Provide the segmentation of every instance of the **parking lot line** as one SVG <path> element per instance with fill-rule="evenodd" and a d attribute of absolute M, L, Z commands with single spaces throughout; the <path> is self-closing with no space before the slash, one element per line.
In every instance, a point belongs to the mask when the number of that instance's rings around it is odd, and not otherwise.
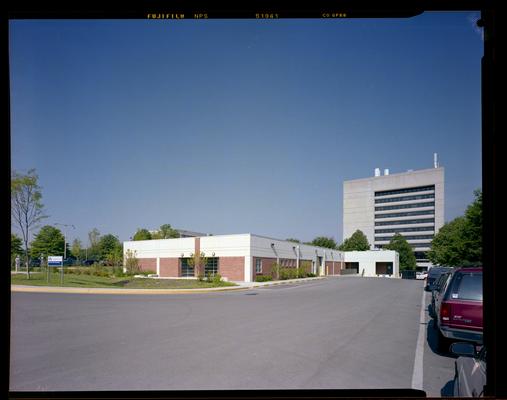
<path fill-rule="evenodd" d="M 420 322 L 418 335 L 415 355 L 414 362 L 414 366 L 412 378 L 412 388 L 422 390 L 423 388 L 423 366 L 424 346 L 426 330 L 426 312 L 425 308 L 426 300 L 426 293 L 423 289 L 421 304 L 420 317 Z"/>

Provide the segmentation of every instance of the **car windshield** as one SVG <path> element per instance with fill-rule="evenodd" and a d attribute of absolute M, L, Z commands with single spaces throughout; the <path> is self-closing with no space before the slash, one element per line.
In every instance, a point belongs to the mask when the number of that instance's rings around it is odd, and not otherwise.
<path fill-rule="evenodd" d="M 458 273 L 452 287 L 451 292 L 451 298 L 456 299 L 482 301 L 482 272 L 471 272 L 467 273 Z"/>

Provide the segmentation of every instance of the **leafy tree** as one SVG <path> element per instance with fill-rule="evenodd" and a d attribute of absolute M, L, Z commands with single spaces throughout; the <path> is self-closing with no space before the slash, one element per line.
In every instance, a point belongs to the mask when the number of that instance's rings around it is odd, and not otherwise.
<path fill-rule="evenodd" d="M 134 235 L 133 238 L 134 241 L 145 240 L 151 240 L 152 238 L 152 236 L 150 232 L 146 229 L 142 228 L 143 229 L 138 229 Z"/>
<path fill-rule="evenodd" d="M 50 255 L 55 256 L 64 256 L 64 244 L 65 240 L 62 232 L 58 229 L 50 225 L 45 225 L 47 226 L 43 226 L 35 237 L 31 244 L 30 252 L 32 257 L 37 258 L 42 254 L 46 257 Z"/>
<path fill-rule="evenodd" d="M 288 238 L 288 239 L 285 240 L 287 241 L 297 243 L 301 243 L 300 240 L 292 238 Z"/>
<path fill-rule="evenodd" d="M 72 255 L 77 259 L 80 259 L 82 247 L 81 241 L 80 240 L 76 238 L 72 243 L 71 250 Z"/>
<path fill-rule="evenodd" d="M 346 239 L 338 248 L 339 250 L 344 251 L 365 251 L 370 249 L 370 245 L 366 236 L 361 230 L 356 230 L 351 237 Z"/>
<path fill-rule="evenodd" d="M 208 257 L 206 257 L 204 252 L 200 252 L 200 254 L 194 254 L 193 252 L 188 260 L 188 265 L 194 268 L 194 275 L 200 278 L 204 275 L 204 267 L 207 263 L 208 261 Z"/>
<path fill-rule="evenodd" d="M 21 174 L 13 170 L 11 177 L 11 216 L 19 228 L 22 234 L 22 238 L 24 245 L 25 259 L 27 271 L 27 278 L 30 279 L 29 262 L 29 256 L 28 245 L 30 232 L 37 227 L 41 220 L 48 217 L 43 212 L 41 188 L 38 183 L 38 176 L 35 169 L 30 169 L 26 175 Z"/>
<path fill-rule="evenodd" d="M 428 254 L 428 258 L 433 264 L 458 267 L 456 266 L 462 266 L 473 265 L 482 263 L 482 193 L 479 189 L 474 192 L 475 198 L 474 202 L 467 207 L 464 215 L 456 218 L 442 227 L 432 241 L 431 248 Z"/>
<path fill-rule="evenodd" d="M 138 272 L 139 272 L 140 268 L 139 267 L 139 263 L 137 258 L 137 254 L 135 250 L 133 251 L 129 249 L 129 250 L 126 251 L 125 258 L 125 264 L 126 270 L 128 274 L 132 275 Z"/>
<path fill-rule="evenodd" d="M 108 255 L 112 252 L 117 248 L 122 246 L 121 245 L 119 239 L 115 236 L 111 234 L 108 234 L 101 237 L 98 244 L 99 251 L 99 255 L 101 259 L 106 259 Z"/>
<path fill-rule="evenodd" d="M 106 260 L 110 266 L 111 265 L 117 267 L 121 265 L 123 260 L 123 248 L 122 244 L 118 243 L 106 256 Z"/>
<path fill-rule="evenodd" d="M 391 240 L 389 244 L 385 246 L 386 249 L 391 250 L 395 250 L 399 255 L 399 266 L 400 270 L 416 270 L 416 259 L 412 248 L 405 238 L 399 233 L 396 233 Z"/>
<path fill-rule="evenodd" d="M 320 236 L 322 237 L 316 237 L 310 244 L 314 246 L 324 247 L 327 248 L 336 249 L 337 244 L 333 238 L 326 237 Z"/>
<path fill-rule="evenodd" d="M 87 257 L 91 258 L 95 258 L 99 257 L 100 253 L 99 243 L 100 239 L 100 233 L 97 228 L 93 228 L 93 230 L 88 233 L 88 236 L 90 245 Z"/>
<path fill-rule="evenodd" d="M 152 239 L 162 239 L 175 238 L 179 238 L 180 236 L 179 232 L 172 228 L 170 224 L 164 224 L 162 225 L 161 225 L 159 230 L 156 233 L 152 234 Z"/>

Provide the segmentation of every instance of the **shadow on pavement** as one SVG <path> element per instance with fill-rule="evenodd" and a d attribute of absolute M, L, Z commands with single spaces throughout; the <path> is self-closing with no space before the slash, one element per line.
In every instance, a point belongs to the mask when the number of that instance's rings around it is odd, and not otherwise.
<path fill-rule="evenodd" d="M 428 345 L 433 352 L 438 355 L 443 356 L 450 358 L 456 359 L 457 356 L 448 351 L 443 352 L 438 350 L 438 332 L 434 325 L 434 319 L 430 319 L 427 324 L 427 339 Z"/>
<path fill-rule="evenodd" d="M 441 390 L 440 393 L 442 397 L 452 397 L 453 395 L 454 384 L 454 380 L 451 380 L 447 382 Z"/>

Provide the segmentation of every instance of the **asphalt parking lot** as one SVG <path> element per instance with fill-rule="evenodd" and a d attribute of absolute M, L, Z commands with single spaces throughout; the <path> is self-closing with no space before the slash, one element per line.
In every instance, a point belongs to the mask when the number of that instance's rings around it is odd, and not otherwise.
<path fill-rule="evenodd" d="M 226 389 L 338 389 L 409 388 L 413 386 L 415 371 L 420 371 L 423 389 L 429 397 L 451 394 L 454 359 L 447 354 L 437 354 L 434 344 L 434 333 L 427 315 L 428 293 L 424 293 L 422 281 L 378 278 L 339 277 L 305 283 L 274 286 L 242 291 L 180 295 L 107 295 L 40 293 L 12 293 L 10 390 L 15 391 Z M 422 350 L 423 357 L 416 358 L 423 293 L 425 297 Z"/>

